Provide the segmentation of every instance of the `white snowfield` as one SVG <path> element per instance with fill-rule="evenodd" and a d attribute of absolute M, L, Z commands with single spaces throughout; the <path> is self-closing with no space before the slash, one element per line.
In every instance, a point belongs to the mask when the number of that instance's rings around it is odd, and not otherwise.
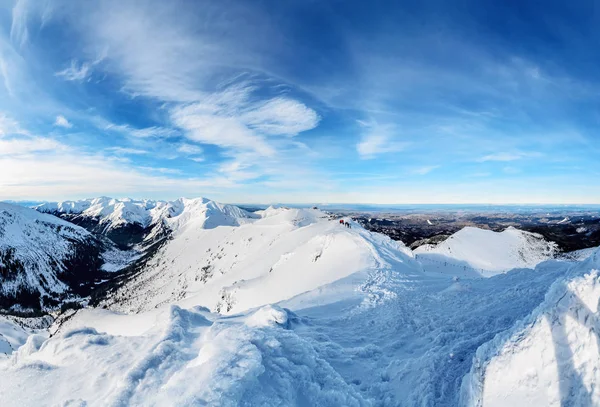
<path fill-rule="evenodd" d="M 555 243 L 545 241 L 541 235 L 523 231 L 510 227 L 501 232 L 497 232 L 471 227 L 466 227 L 437 245 L 424 245 L 417 248 L 415 252 L 426 268 L 433 270 L 441 266 L 446 270 L 450 267 L 456 269 L 456 274 L 462 276 L 487 277 L 518 268 L 532 268 L 543 261 L 553 258 L 557 252 L 557 247 Z"/>
<path fill-rule="evenodd" d="M 61 264 L 73 253 L 73 242 L 87 242 L 93 239 L 92 235 L 84 229 L 50 215 L 39 213 L 31 209 L 9 204 L 0 203 L 0 268 L 8 267 L 9 261 L 14 268 L 17 261 L 22 267 L 23 272 L 6 276 L 0 275 L 0 294 L 11 295 L 24 288 L 43 294 L 63 293 L 68 289 L 67 285 L 58 279 L 57 273 L 61 271 Z"/>
<path fill-rule="evenodd" d="M 470 253 L 462 239 L 460 257 L 445 256 L 447 268 L 424 265 L 402 244 L 365 230 L 352 220 L 348 229 L 318 210 L 271 208 L 240 221 L 212 228 L 192 217 L 178 224 L 176 231 L 144 269 L 105 304 L 112 309 L 84 308 L 51 327 L 52 337 L 34 334 L 18 350 L 0 360 L 0 398 L 2 406 L 454 406 L 600 406 L 598 387 L 600 356 L 598 349 L 598 302 L 600 298 L 600 250 L 583 260 L 548 260 L 548 246 L 535 239 L 522 241 L 516 230 L 499 239 L 491 231 L 477 236 L 477 244 Z M 489 274 L 455 278 L 461 261 L 474 265 L 492 264 Z M 500 250 L 493 245 L 514 242 Z M 519 254 L 506 260 L 502 254 Z M 495 268 L 493 259 L 503 262 Z"/>

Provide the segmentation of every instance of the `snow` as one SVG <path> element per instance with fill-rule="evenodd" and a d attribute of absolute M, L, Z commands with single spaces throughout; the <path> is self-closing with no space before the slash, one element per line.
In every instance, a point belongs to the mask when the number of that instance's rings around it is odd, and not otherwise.
<path fill-rule="evenodd" d="M 0 359 L 0 397 L 4 406 L 69 405 L 104 406 L 184 406 L 188 405 L 233 406 L 243 405 L 396 406 L 599 405 L 600 353 L 598 347 L 598 304 L 600 297 L 600 250 L 553 260 L 554 246 L 531 234 L 512 229 L 499 233 L 468 228 L 442 244 L 415 254 L 399 242 L 369 231 L 348 219 L 352 227 L 347 229 L 318 210 L 269 208 L 250 217 L 199 201 L 173 206 L 170 219 L 174 232 L 143 270 L 103 304 L 111 309 L 87 308 L 64 315 L 51 327 L 52 337 L 36 334 L 20 335 L 11 356 Z M 468 266 L 478 274 L 467 275 Z M 462 269 L 468 278 L 456 275 Z"/>
<path fill-rule="evenodd" d="M 157 321 L 135 336 L 128 328 L 130 316 L 112 315 L 117 324 L 111 324 L 111 333 L 101 332 L 94 326 L 97 320 L 86 313 L 77 314 L 66 327 L 43 344 L 29 344 L 19 350 L 10 362 L 1 367 L 0 393 L 7 405 L 107 405 L 113 406 L 146 405 L 221 405 L 225 406 L 250 405 L 340 405 L 357 406 L 366 405 L 357 391 L 344 381 L 327 362 L 318 355 L 310 344 L 291 330 L 278 324 L 255 324 L 250 316 L 241 316 L 235 319 L 225 319 L 199 308 L 184 310 L 174 305 L 164 310 L 146 315 L 147 319 Z M 25 392 L 21 390 L 34 377 L 38 380 L 35 391 Z M 132 326 L 139 323 L 133 319 Z"/>
<path fill-rule="evenodd" d="M 207 229 L 191 224 L 178 230 L 139 274 L 106 303 L 113 309 L 127 312 L 148 310 L 165 303 L 176 303 L 183 306 L 195 305 L 199 301 L 213 311 L 224 313 L 238 312 L 288 299 L 362 271 L 384 266 L 385 262 L 373 247 L 378 246 L 416 265 L 409 249 L 399 243 L 367 231 L 353 221 L 350 229 L 342 227 L 319 210 L 301 209 L 270 208 L 259 214 L 262 218 L 249 220 L 240 226 L 223 226 L 213 229 Z"/>
<path fill-rule="evenodd" d="M 9 315 L 0 315 L 0 360 L 7 355 L 11 354 L 20 347 L 25 344 L 29 336 L 37 333 L 46 338 L 47 334 L 46 330 L 52 322 L 52 318 L 48 316 L 44 317 L 30 318 L 22 318 Z"/>
<path fill-rule="evenodd" d="M 128 223 L 136 223 L 144 226 L 150 223 L 150 219 L 149 211 L 157 206 L 157 201 L 146 200 L 116 199 L 105 197 L 100 197 L 98 198 L 88 199 L 76 201 L 70 201 L 47 203 L 38 205 L 34 208 L 41 212 L 75 214 L 99 220 L 101 224 L 106 225 L 107 228 L 113 228 Z"/>
<path fill-rule="evenodd" d="M 600 298 L 600 251 L 596 251 L 594 255 L 570 271 L 567 276 L 557 280 L 549 290 L 544 301 L 526 318 L 510 330 L 498 336 L 478 350 L 470 373 L 464 378 L 463 395 L 465 405 L 503 406 L 507 405 L 548 406 L 585 406 L 600 405 L 600 390 L 597 385 L 600 380 L 600 366 L 598 306 Z"/>
<path fill-rule="evenodd" d="M 415 254 L 428 270 L 444 269 L 444 272 L 450 272 L 468 278 L 487 277 L 518 268 L 533 268 L 538 264 L 553 257 L 557 252 L 556 244 L 547 242 L 539 235 L 523 231 L 510 227 L 501 232 L 497 232 L 471 227 L 466 227 L 437 245 L 423 245 L 415 250 Z"/>
<path fill-rule="evenodd" d="M 84 229 L 50 215 L 40 213 L 28 208 L 10 204 L 0 203 L 0 253 L 13 252 L 11 263 L 18 261 L 23 267 L 23 271 L 12 276 L 0 277 L 0 296 L 14 294 L 22 289 L 26 289 L 43 294 L 64 293 L 69 287 L 58 278 L 57 273 L 61 271 L 60 264 L 69 257 L 73 250 L 75 242 L 88 242 L 93 239 L 92 235 Z M 0 266 L 8 266 L 0 260 Z"/>
<path fill-rule="evenodd" d="M 217 203 L 205 198 L 186 199 L 182 198 L 172 201 L 135 200 L 127 198 L 118 199 L 106 197 L 101 197 L 90 199 L 50 203 L 46 203 L 36 206 L 35 209 L 41 212 L 76 215 L 77 219 L 92 219 L 98 222 L 104 234 L 112 230 L 126 225 L 135 224 L 145 228 L 152 228 L 148 238 L 152 238 L 164 231 L 176 231 L 188 224 L 208 229 L 224 225 L 236 226 L 243 223 L 243 219 L 256 217 L 255 215 L 234 206 Z"/>

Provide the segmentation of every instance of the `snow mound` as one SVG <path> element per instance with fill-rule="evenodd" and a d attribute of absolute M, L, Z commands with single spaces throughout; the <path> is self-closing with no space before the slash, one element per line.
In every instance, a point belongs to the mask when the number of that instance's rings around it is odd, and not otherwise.
<path fill-rule="evenodd" d="M 556 281 L 550 289 L 541 305 L 512 329 L 498 336 L 478 349 L 470 373 L 464 378 L 462 388 L 463 404 L 470 406 L 485 406 L 526 405 L 530 407 L 543 406 L 585 406 L 600 405 L 600 389 L 597 385 L 600 381 L 600 322 L 598 318 L 598 306 L 600 299 L 600 249 L 587 260 L 577 265 L 564 277 Z"/>
<path fill-rule="evenodd" d="M 142 314 L 144 321 L 151 321 L 142 332 L 132 335 L 130 331 L 120 332 L 118 327 L 126 327 L 130 318 L 133 325 L 138 325 L 140 316 L 128 316 L 104 312 L 103 322 L 114 320 L 112 332 L 104 332 L 86 312 L 78 313 L 55 335 L 42 344 L 33 337 L 8 361 L 0 364 L 0 390 L 4 406 L 43 405 L 108 405 L 113 406 L 146 405 L 205 405 L 209 406 L 276 405 L 362 406 L 368 403 L 316 352 L 312 346 L 293 331 L 276 324 L 254 324 L 256 316 L 241 315 L 233 319 L 220 317 L 197 307 L 189 309 L 172 306 L 165 310 Z M 33 380 L 36 384 L 35 391 L 22 392 Z M 272 308 L 262 315 L 272 315 Z"/>
<path fill-rule="evenodd" d="M 533 268 L 538 264 L 553 257 L 557 252 L 557 244 L 545 241 L 541 235 L 523 231 L 510 227 L 501 232 L 497 232 L 471 227 L 466 227 L 437 245 L 424 245 L 416 249 L 415 253 L 427 270 L 437 270 L 442 264 L 445 272 L 452 272 L 463 277 L 487 277 L 518 268 Z"/>

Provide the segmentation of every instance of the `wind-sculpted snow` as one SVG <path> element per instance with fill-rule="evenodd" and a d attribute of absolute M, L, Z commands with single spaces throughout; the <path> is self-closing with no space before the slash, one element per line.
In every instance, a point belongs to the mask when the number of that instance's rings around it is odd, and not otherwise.
<path fill-rule="evenodd" d="M 0 365 L 0 392 L 4 406 L 64 405 L 111 406 L 137 406 L 168 405 L 173 406 L 206 405 L 210 406 L 275 405 L 363 406 L 368 404 L 314 349 L 308 342 L 289 329 L 290 325 L 303 324 L 292 312 L 272 307 L 234 318 L 222 318 L 201 308 L 183 309 L 172 305 L 163 311 L 145 315 L 146 319 L 156 321 L 134 335 L 129 328 L 121 333 L 119 327 L 128 325 L 129 316 L 105 312 L 101 321 L 112 320 L 110 332 L 94 328 L 96 313 L 79 312 L 54 336 L 41 345 L 34 337 L 9 360 Z M 22 391 L 32 380 L 36 381 L 35 391 Z M 139 323 L 134 315 L 131 324 Z"/>
<path fill-rule="evenodd" d="M 437 245 L 424 245 L 416 249 L 415 252 L 428 270 L 442 269 L 463 277 L 487 277 L 510 270 L 518 268 L 533 268 L 538 264 L 555 256 L 557 252 L 557 244 L 545 241 L 541 235 L 523 231 L 510 227 L 501 232 L 497 232 L 471 227 L 466 227 Z"/>
<path fill-rule="evenodd" d="M 48 316 L 40 317 L 23 318 L 10 315 L 0 315 L 0 358 L 4 357 L 11 354 L 25 343 L 28 337 L 34 334 L 39 334 L 43 337 L 47 336 L 47 329 L 52 323 L 52 317 Z"/>
<path fill-rule="evenodd" d="M 530 407 L 559 406 L 600 406 L 600 324 L 598 307 L 600 299 L 600 250 L 597 250 L 589 259 L 575 266 L 568 273 L 553 284 L 542 303 L 525 319 L 508 331 L 498 336 L 478 349 L 471 371 L 463 380 L 463 404 L 470 406 L 487 406 L 526 405 Z"/>

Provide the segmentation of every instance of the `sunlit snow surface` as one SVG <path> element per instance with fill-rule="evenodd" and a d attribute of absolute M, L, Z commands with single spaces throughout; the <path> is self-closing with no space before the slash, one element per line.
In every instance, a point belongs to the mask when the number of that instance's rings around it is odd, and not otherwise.
<path fill-rule="evenodd" d="M 0 360 L 0 401 L 7 406 L 58 405 L 62 406 L 195 405 L 410 406 L 503 405 L 520 406 L 599 405 L 600 399 L 597 388 L 600 359 L 597 345 L 600 253 L 596 251 L 582 262 L 547 260 L 531 245 L 514 262 L 533 262 L 537 266 L 502 272 L 496 270 L 487 278 L 473 275 L 456 278 L 455 268 L 430 270 L 423 267 L 406 247 L 353 224 L 350 230 L 314 211 L 271 209 L 251 224 L 201 231 L 189 224 L 164 249 L 164 261 L 139 287 L 144 297 L 121 306 L 143 311 L 129 315 L 102 309 L 83 309 L 65 321 L 50 339 L 33 334 L 17 352 Z M 172 297 L 172 289 L 193 280 L 195 259 L 204 259 L 211 244 L 224 249 L 220 259 L 215 257 L 215 270 L 225 270 L 206 283 L 190 284 L 180 297 Z M 225 287 L 234 301 L 228 316 L 214 313 Z M 462 261 L 486 261 L 476 245 L 472 253 L 462 252 Z M 478 244 L 488 248 L 491 243 L 478 239 Z"/>

